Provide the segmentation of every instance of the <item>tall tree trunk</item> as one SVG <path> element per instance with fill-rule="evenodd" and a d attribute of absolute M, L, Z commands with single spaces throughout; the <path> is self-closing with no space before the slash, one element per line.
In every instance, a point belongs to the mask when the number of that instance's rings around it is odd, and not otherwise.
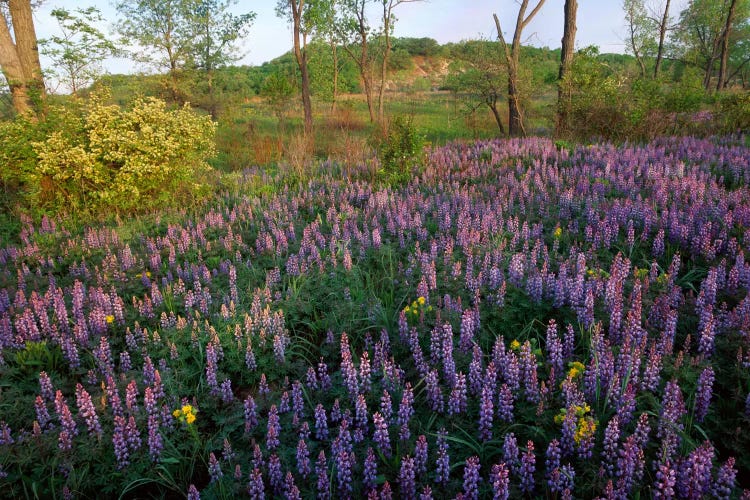
<path fill-rule="evenodd" d="M 331 110 L 332 112 L 336 111 L 337 104 L 338 90 L 339 67 L 338 64 L 338 54 L 337 45 L 335 39 L 331 38 L 329 42 L 331 47 L 332 55 L 333 70 L 332 81 L 332 101 Z"/>
<path fill-rule="evenodd" d="M 492 112 L 501 134 L 505 135 L 505 130 L 501 116 L 497 107 L 497 97 L 493 95 L 493 98 L 487 100 L 486 103 Z"/>
<path fill-rule="evenodd" d="M 558 78 L 558 98 L 555 136 L 561 136 L 567 130 L 568 114 L 568 106 L 565 100 L 564 91 L 565 79 L 570 69 L 573 58 L 577 26 L 576 22 L 577 12 L 577 0 L 566 0 L 564 7 L 564 30 L 563 37 L 561 41 L 561 59 Z"/>
<path fill-rule="evenodd" d="M 33 118 L 43 114 L 46 94 L 39 58 L 36 37 L 30 3 L 29 1 L 9 0 L 8 5 L 15 42 L 11 36 L 5 16 L 0 13 L 0 66 L 7 81 L 11 92 L 14 108 L 18 114 Z"/>
<path fill-rule="evenodd" d="M 303 10 L 305 6 L 305 0 L 290 0 L 293 21 L 294 51 L 295 57 L 301 74 L 302 94 L 302 98 L 304 114 L 304 127 L 305 135 L 309 140 L 312 136 L 313 128 L 313 123 L 309 74 L 307 65 L 306 40 L 306 35 L 301 32 L 301 26 Z"/>
<path fill-rule="evenodd" d="M 391 0 L 383 0 L 383 29 L 385 44 L 382 60 L 380 80 L 380 84 L 378 92 L 378 120 L 382 125 L 384 117 L 384 96 L 387 74 L 387 67 L 389 59 L 391 47 L 391 43 L 390 32 L 391 26 L 390 22 L 391 18 L 392 2 Z"/>
<path fill-rule="evenodd" d="M 522 0 L 519 10 L 511 48 L 509 50 L 504 38 L 497 14 L 493 14 L 499 38 L 503 47 L 508 68 L 508 92 L 509 124 L 508 129 L 509 135 L 514 136 L 525 135 L 525 131 L 523 119 L 523 111 L 520 102 L 520 96 L 518 84 L 518 70 L 520 57 L 521 39 L 523 30 L 539 11 L 545 2 L 545 0 L 539 0 L 528 16 L 525 15 L 529 0 Z"/>
<path fill-rule="evenodd" d="M 721 90 L 727 86 L 727 71 L 729 51 L 729 43 L 732 25 L 734 18 L 736 7 L 736 0 L 731 0 L 724 28 L 721 35 L 721 44 L 720 67 L 716 89 Z"/>
<path fill-rule="evenodd" d="M 654 70 L 654 79 L 658 78 L 659 73 L 663 56 L 666 33 L 668 29 L 669 9 L 671 0 L 666 0 L 664 11 L 659 27 L 659 41 Z"/>

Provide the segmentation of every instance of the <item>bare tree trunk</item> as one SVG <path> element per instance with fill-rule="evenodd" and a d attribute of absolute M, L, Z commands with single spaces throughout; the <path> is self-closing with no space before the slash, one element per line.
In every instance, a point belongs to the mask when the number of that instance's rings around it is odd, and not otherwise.
<path fill-rule="evenodd" d="M 509 50 L 504 38 L 497 14 L 493 14 L 499 38 L 503 47 L 508 68 L 508 91 L 509 125 L 508 129 L 509 135 L 514 136 L 525 135 L 525 130 L 523 120 L 523 111 L 520 102 L 520 98 L 518 84 L 518 69 L 520 56 L 521 38 L 523 30 L 538 12 L 546 1 L 544 0 L 539 0 L 527 17 L 525 15 L 529 0 L 522 0 L 519 10 L 513 39 L 511 49 Z"/>
<path fill-rule="evenodd" d="M 0 12 L 0 66 L 9 85 L 15 110 L 18 114 L 33 118 L 43 114 L 46 94 L 39 59 L 36 37 L 30 3 L 28 0 L 9 0 L 8 5 L 15 42 L 11 36 L 5 16 Z"/>
<path fill-rule="evenodd" d="M 378 92 L 378 120 L 382 125 L 384 117 L 384 96 L 387 74 L 387 66 L 389 59 L 391 47 L 391 40 L 390 36 L 391 24 L 391 17 L 393 5 L 393 0 L 383 0 L 383 30 L 385 45 L 382 60 L 379 91 Z"/>
<path fill-rule="evenodd" d="M 659 25 L 659 41 L 654 70 L 654 79 L 658 78 L 661 64 L 663 57 L 665 37 L 668 29 L 669 11 L 671 0 L 666 0 L 666 3 L 661 21 Z"/>
<path fill-rule="evenodd" d="M 302 94 L 302 98 L 304 114 L 304 127 L 305 135 L 308 139 L 312 137 L 313 123 L 309 74 L 307 65 L 306 40 L 306 35 L 301 33 L 302 12 L 305 6 L 305 0 L 290 0 L 293 21 L 294 49 L 295 57 L 301 73 Z"/>
<path fill-rule="evenodd" d="M 567 130 L 568 114 L 568 106 L 565 102 L 564 91 L 565 79 L 570 69 L 573 58 L 577 27 L 576 23 L 577 11 L 577 0 L 566 0 L 564 7 L 564 30 L 563 37 L 561 41 L 561 59 L 558 80 L 558 95 L 556 127 L 555 135 L 560 136 Z"/>
<path fill-rule="evenodd" d="M 498 126 L 501 134 L 505 135 L 505 130 L 501 116 L 497 107 L 497 99 L 495 96 L 494 98 L 486 102 L 488 106 L 492 112 Z"/>
<path fill-rule="evenodd" d="M 329 42 L 331 47 L 332 55 L 333 68 L 332 83 L 332 101 L 331 112 L 335 111 L 337 106 L 338 86 L 339 69 L 338 62 L 338 52 L 336 42 L 333 37 Z"/>
<path fill-rule="evenodd" d="M 736 0 L 731 0 L 724 28 L 721 35 L 721 45 L 720 66 L 716 90 L 721 90 L 725 88 L 727 84 L 727 71 L 729 51 L 729 42 L 732 24 L 736 8 Z"/>
<path fill-rule="evenodd" d="M 634 6 L 630 3 L 627 11 L 628 25 L 630 33 L 630 43 L 634 56 L 640 67 L 641 77 L 645 77 L 646 73 L 646 69 L 636 37 L 636 30 Z"/>

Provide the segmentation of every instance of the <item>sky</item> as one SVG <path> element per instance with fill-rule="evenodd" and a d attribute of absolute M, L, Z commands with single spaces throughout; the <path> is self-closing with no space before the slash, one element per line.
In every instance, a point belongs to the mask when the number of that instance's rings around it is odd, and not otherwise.
<path fill-rule="evenodd" d="M 507 40 L 511 39 L 518 10 L 518 2 L 514 0 L 428 0 L 402 4 L 396 10 L 395 37 L 431 37 L 442 43 L 481 38 L 496 39 L 496 34 L 492 14 L 497 13 Z M 276 0 L 239 0 L 232 10 L 238 13 L 254 11 L 257 15 L 249 36 L 242 44 L 242 56 L 238 64 L 259 65 L 284 53 L 291 48 L 291 30 L 287 23 L 275 15 Z M 621 0 L 579 0 L 576 49 L 596 44 L 602 52 L 625 53 L 625 27 Z M 547 0 L 537 15 L 524 31 L 524 44 L 554 48 L 559 47 L 563 28 L 563 0 Z M 108 21 L 101 29 L 110 30 L 116 18 L 116 12 L 110 0 L 47 0 L 35 13 L 35 23 L 39 39 L 51 35 L 57 28 L 49 12 L 56 7 L 71 9 L 78 7 L 96 6 Z M 109 73 L 125 73 L 143 70 L 124 58 L 106 61 L 105 67 Z M 371 25 L 378 25 L 376 9 L 372 8 Z M 678 1 L 670 8 L 676 13 L 685 1 Z"/>

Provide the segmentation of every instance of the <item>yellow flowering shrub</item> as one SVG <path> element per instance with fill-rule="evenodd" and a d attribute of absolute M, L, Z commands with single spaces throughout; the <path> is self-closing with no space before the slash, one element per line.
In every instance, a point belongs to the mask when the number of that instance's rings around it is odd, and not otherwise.
<path fill-rule="evenodd" d="M 51 132 L 45 140 L 31 143 L 39 161 L 37 168 L 30 173 L 29 179 L 38 202 L 44 206 L 89 211 L 108 209 L 120 212 L 132 212 L 161 206 L 199 194 L 207 188 L 199 182 L 200 176 L 210 172 L 211 168 L 206 161 L 215 154 L 215 125 L 208 116 L 199 115 L 186 106 L 180 109 L 170 110 L 164 101 L 153 98 L 137 98 L 129 109 L 105 103 L 109 97 L 108 92 L 99 92 L 92 95 L 80 114 L 60 123 L 59 129 Z"/>

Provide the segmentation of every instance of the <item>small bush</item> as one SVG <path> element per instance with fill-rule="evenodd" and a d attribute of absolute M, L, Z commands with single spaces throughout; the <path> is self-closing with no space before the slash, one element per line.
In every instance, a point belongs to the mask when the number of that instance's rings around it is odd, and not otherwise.
<path fill-rule="evenodd" d="M 93 94 L 88 102 L 67 107 L 54 113 L 54 119 L 38 124 L 10 124 L 3 127 L 4 132 L 0 137 L 6 162 L 11 165 L 8 182 L 16 182 L 22 190 L 24 200 L 29 207 L 37 211 L 60 210 L 89 215 L 105 212 L 131 213 L 191 200 L 205 192 L 207 187 L 200 179 L 212 170 L 206 161 L 215 154 L 215 126 L 208 116 L 199 116 L 187 107 L 169 111 L 165 102 L 154 98 L 136 99 L 130 110 L 106 103 L 109 96 L 106 91 Z"/>
<path fill-rule="evenodd" d="M 723 127 L 725 131 L 733 133 L 739 131 L 746 131 L 750 130 L 750 93 L 746 92 L 730 92 L 720 97 L 719 106 L 723 122 Z"/>
<path fill-rule="evenodd" d="M 392 120 L 385 135 L 378 149 L 378 155 L 381 165 L 379 175 L 390 183 L 398 183 L 407 181 L 413 175 L 415 167 L 421 167 L 424 162 L 424 138 L 414 125 L 412 119 L 399 116 Z"/>

